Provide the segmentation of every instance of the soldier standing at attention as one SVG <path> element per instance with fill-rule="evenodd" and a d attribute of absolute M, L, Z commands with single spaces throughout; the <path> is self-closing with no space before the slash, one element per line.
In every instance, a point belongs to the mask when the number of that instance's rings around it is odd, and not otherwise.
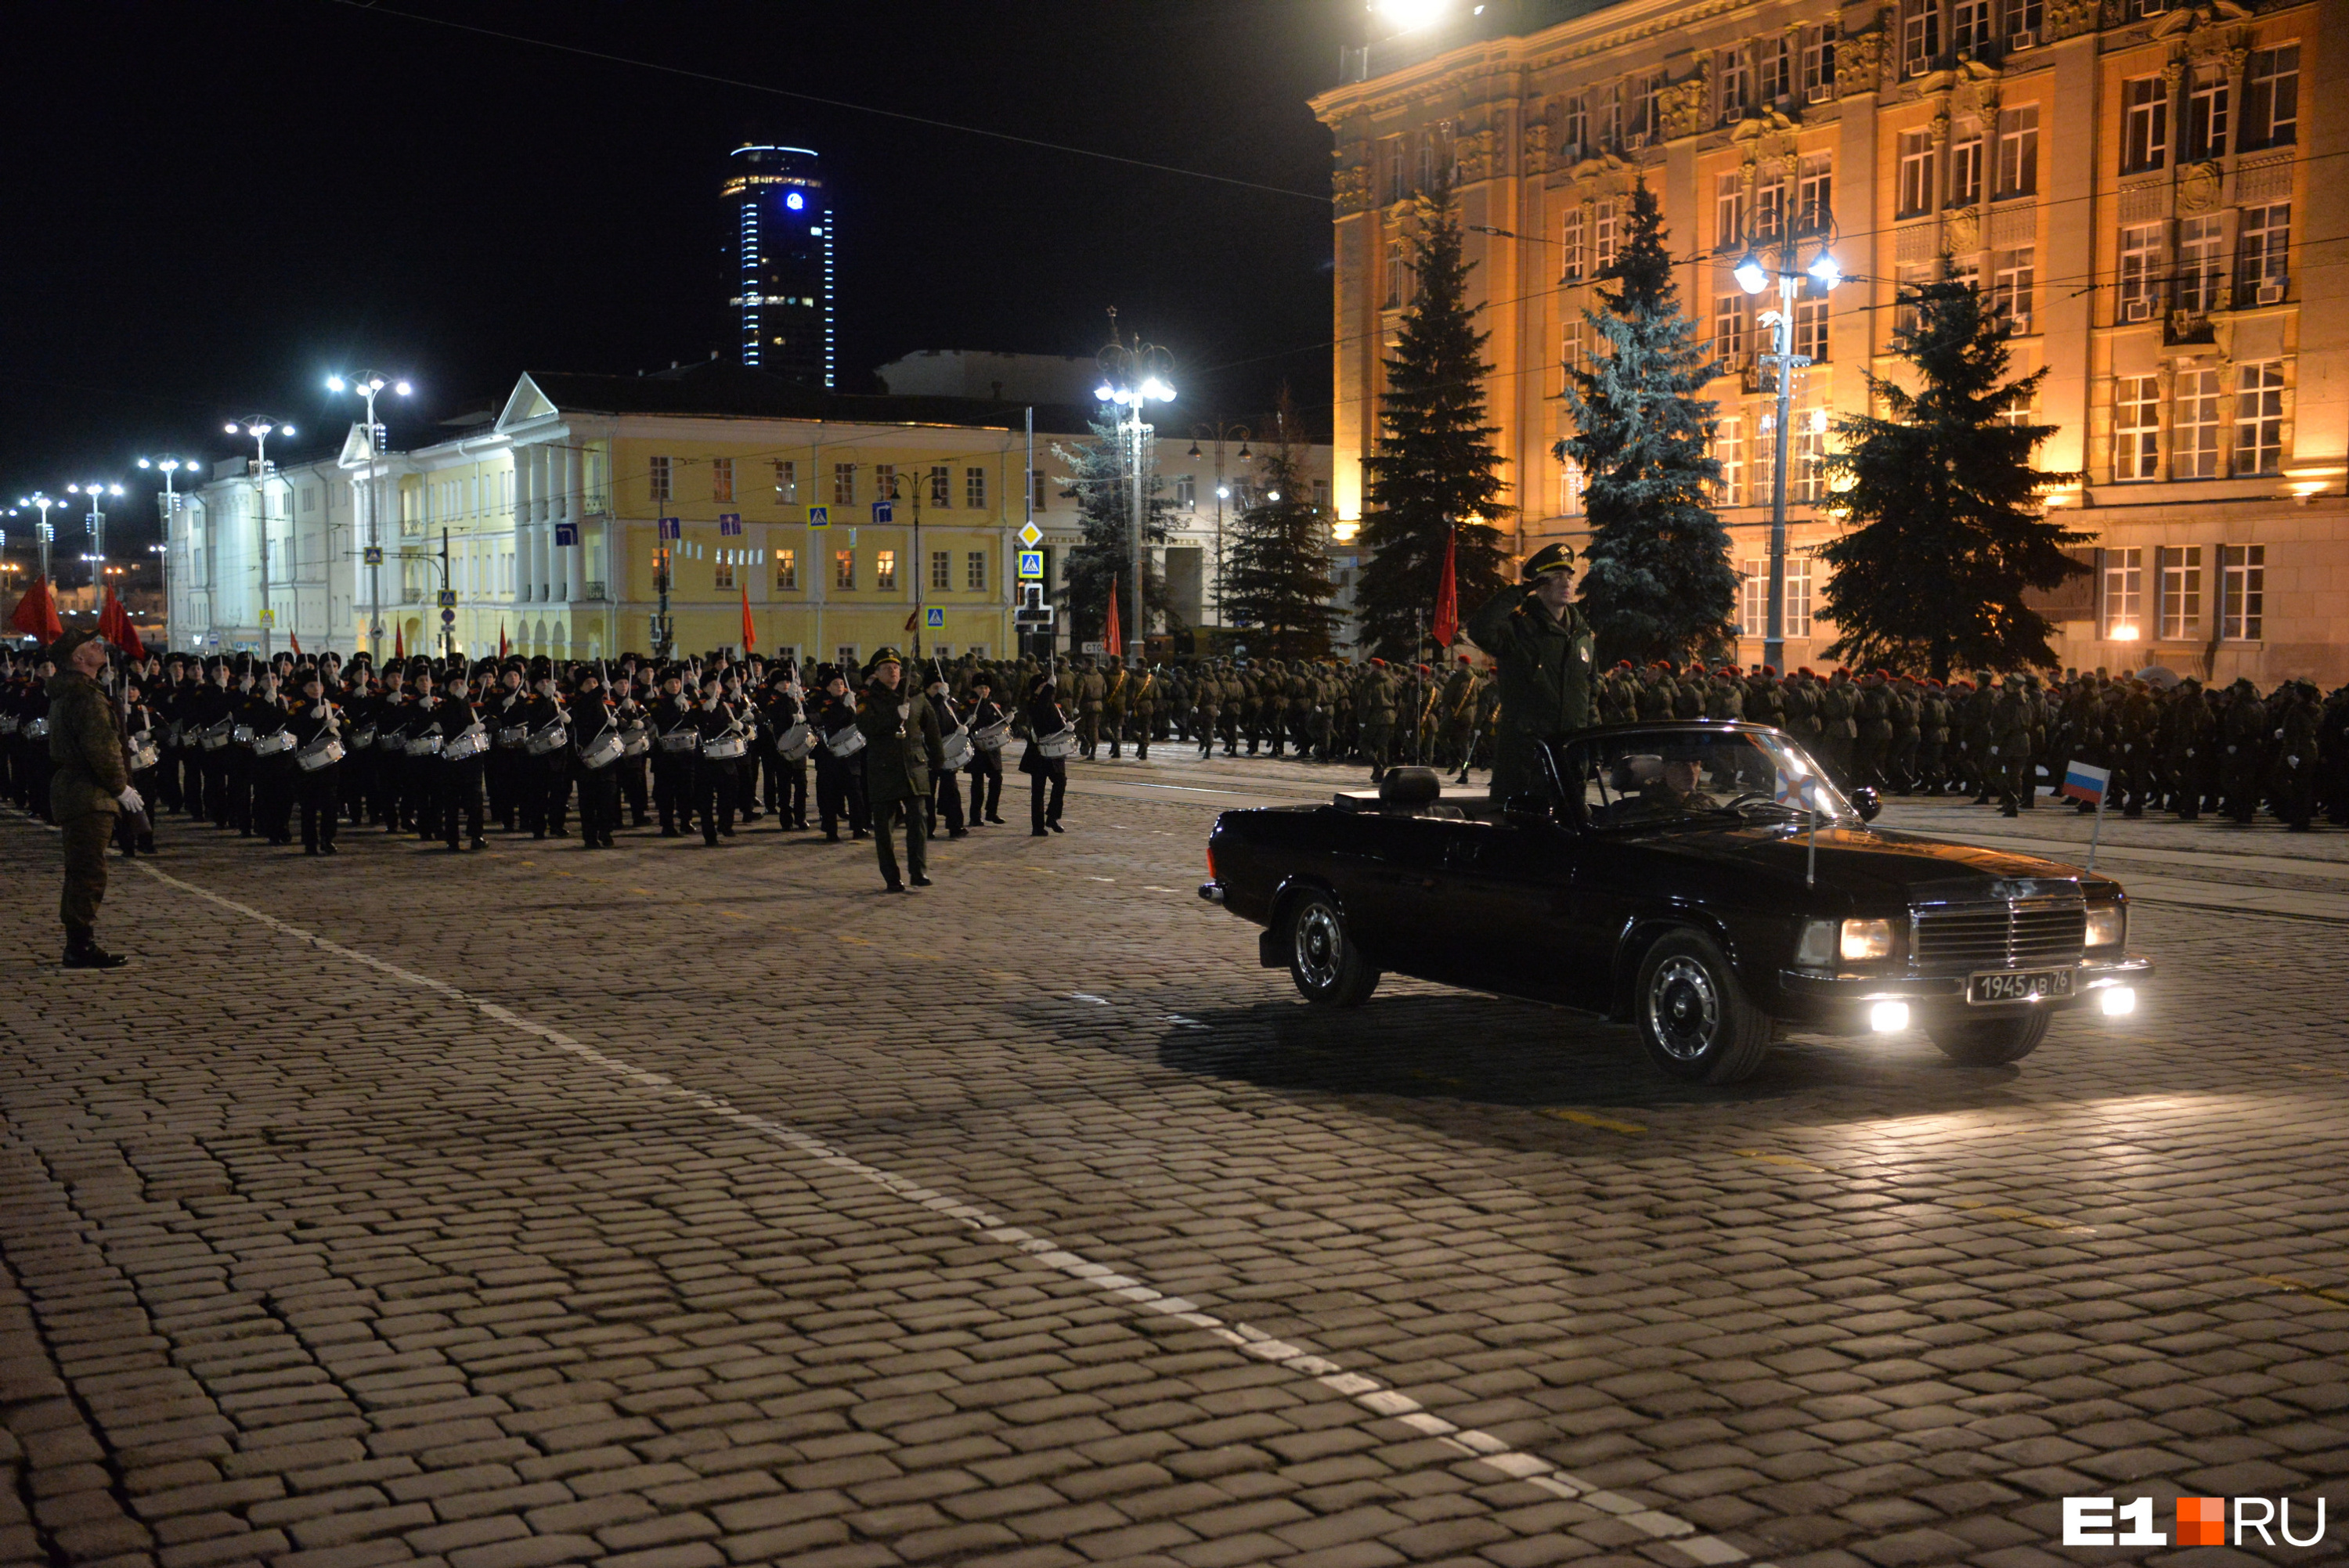
<path fill-rule="evenodd" d="M 1492 778 L 1492 797 L 1505 802 L 1516 795 L 1547 790 L 1547 779 L 1537 758 L 1546 738 L 1588 726 L 1590 713 L 1592 632 L 1573 603 L 1573 552 L 1566 544 L 1555 542 L 1537 551 L 1525 564 L 1525 583 L 1496 595 L 1469 620 L 1466 629 L 1471 639 L 1495 662 L 1500 696 L 1500 711 Z"/>
<path fill-rule="evenodd" d="M 109 703 L 95 679 L 107 662 L 107 644 L 92 631 L 73 631 L 59 638 L 46 656 L 60 666 L 47 683 L 49 810 L 60 831 L 65 869 L 59 914 L 65 929 L 64 967 L 80 969 L 112 969 L 126 961 L 97 945 L 94 927 L 107 884 L 106 852 L 119 810 L 141 811 L 145 804 L 130 783 Z"/>
<path fill-rule="evenodd" d="M 1076 698 L 1082 758 L 1089 761 L 1096 759 L 1103 705 L 1106 699 L 1107 688 L 1103 677 L 1086 660 L 1077 682 Z"/>
<path fill-rule="evenodd" d="M 924 801 L 930 798 L 932 775 L 945 767 L 938 716 L 924 696 L 905 686 L 897 650 L 885 645 L 874 657 L 864 703 L 856 720 L 866 738 L 864 777 L 878 863 L 887 892 L 905 892 L 908 880 L 914 887 L 927 887 Z M 906 878 L 901 881 L 891 830 L 902 822 L 905 839 Z"/>
<path fill-rule="evenodd" d="M 1147 666 L 1137 665 L 1127 688 L 1127 705 L 1133 727 L 1136 761 L 1146 761 L 1160 698 L 1156 686 L 1156 672 Z"/>

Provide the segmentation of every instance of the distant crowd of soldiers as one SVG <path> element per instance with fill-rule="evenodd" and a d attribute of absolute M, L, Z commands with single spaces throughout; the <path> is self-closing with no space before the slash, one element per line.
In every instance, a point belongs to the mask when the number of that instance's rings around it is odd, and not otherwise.
<path fill-rule="evenodd" d="M 170 656 L 140 669 L 132 719 L 155 754 L 150 798 L 286 843 L 299 805 L 303 841 L 333 852 L 326 814 L 480 843 L 482 818 L 462 797 L 444 807 L 432 789 L 446 778 L 410 743 L 438 727 L 448 748 L 465 733 L 452 698 L 482 716 L 481 800 L 490 820 L 512 830 L 563 836 L 572 797 L 589 839 L 603 843 L 620 819 L 714 839 L 767 812 L 792 828 L 864 835 L 868 813 L 856 770 L 824 743 L 853 721 L 864 672 L 818 666 L 804 686 L 796 666 L 720 653 L 682 663 L 419 660 L 378 671 L 366 660 Z M 2075 759 L 2110 769 L 2109 810 L 2252 821 L 2262 810 L 2299 830 L 2321 819 L 2349 826 L 2349 686 L 2324 696 L 2312 682 L 2288 680 L 2263 695 L 2246 678 L 2223 686 L 2077 671 L 1939 679 L 1872 672 L 1712 668 L 1659 661 L 1641 669 L 1621 662 L 1593 681 L 1593 723 L 1712 718 L 1770 724 L 1795 737 L 1844 786 L 1914 796 L 1966 796 L 2014 815 L 2043 801 Z M 1366 766 L 1374 779 L 1397 764 L 1426 765 L 1460 777 L 1490 765 L 1500 706 L 1494 672 L 1463 657 L 1448 668 L 1377 659 L 1185 658 L 1151 665 L 1109 658 L 991 660 L 909 660 L 907 680 L 938 709 L 945 733 L 979 736 L 938 773 L 925 820 L 952 835 L 999 817 L 1002 744 L 1066 725 L 1065 749 L 1084 761 L 1174 743 L 1220 754 Z M 31 806 L 46 763 L 31 735 L 46 697 L 29 655 L 0 663 L 0 752 L 11 797 Z M 269 734 L 274 707 L 305 748 L 316 742 L 305 702 L 332 705 L 345 746 L 330 814 L 294 758 L 254 758 L 243 730 Z M 1021 766 L 1039 779 L 1035 832 L 1058 829 L 1063 767 L 1031 751 Z M 585 690 L 595 732 L 541 751 L 531 745 Z M 587 779 L 579 748 L 601 739 L 605 710 L 621 750 L 606 778 Z M 235 716 L 258 700 L 256 723 Z"/>

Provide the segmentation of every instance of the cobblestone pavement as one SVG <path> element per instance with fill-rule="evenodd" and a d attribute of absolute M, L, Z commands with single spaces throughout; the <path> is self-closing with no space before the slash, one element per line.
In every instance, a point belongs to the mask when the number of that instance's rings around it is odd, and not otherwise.
<path fill-rule="evenodd" d="M 57 968 L 54 838 L 17 818 L 0 819 L 0 1049 L 1 1559 L 10 1563 L 614 1564 L 1488 1563 L 1870 1564 L 2343 1561 L 2349 1503 L 2349 1084 L 2334 924 L 2171 902 L 2139 908 L 2136 937 L 2165 967 L 2126 1026 L 2070 1020 L 2017 1069 L 1954 1068 L 1921 1040 L 1789 1043 L 1747 1085 L 1702 1091 L 1660 1083 L 1626 1032 L 1536 1006 L 1394 982 L 1350 1016 L 1310 1014 L 1254 956 L 1253 930 L 1193 896 L 1214 808 L 1326 790 L 1334 769 L 1159 761 L 1077 769 L 1068 835 L 1037 841 L 1019 823 L 934 849 L 933 891 L 884 898 L 868 851 L 752 830 L 719 851 L 626 833 L 616 854 L 511 841 L 462 859 L 366 831 L 325 863 L 166 822 L 164 859 L 116 869 L 103 935 L 140 962 L 106 976 Z M 2180 1551 L 2058 1548 L 2058 1497 L 2184 1495 L 2325 1499 L 2330 1545 Z"/>

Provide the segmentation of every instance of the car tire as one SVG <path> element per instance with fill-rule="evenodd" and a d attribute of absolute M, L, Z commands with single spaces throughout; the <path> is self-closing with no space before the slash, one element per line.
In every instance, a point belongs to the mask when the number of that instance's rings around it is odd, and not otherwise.
<path fill-rule="evenodd" d="M 1369 999 L 1379 981 L 1381 973 L 1368 963 L 1347 932 L 1343 916 L 1331 894 L 1310 891 L 1290 901 L 1282 927 L 1293 984 L 1309 1002 L 1326 1006 L 1355 1006 Z"/>
<path fill-rule="evenodd" d="M 1977 1019 L 1940 1026 L 1929 1031 L 1934 1043 L 1950 1059 L 1968 1067 L 1992 1067 L 2011 1064 L 2031 1054 L 2044 1041 L 2052 1022 L 2052 1015 L 2041 1008 L 2015 1017 Z"/>
<path fill-rule="evenodd" d="M 1634 1016 L 1645 1050 L 1659 1070 L 1683 1082 L 1730 1084 L 1750 1077 L 1767 1055 L 1774 1037 L 1773 1020 L 1746 998 L 1731 963 L 1715 943 L 1699 932 L 1685 930 L 1670 933 L 1652 944 L 1641 960 L 1634 995 Z"/>

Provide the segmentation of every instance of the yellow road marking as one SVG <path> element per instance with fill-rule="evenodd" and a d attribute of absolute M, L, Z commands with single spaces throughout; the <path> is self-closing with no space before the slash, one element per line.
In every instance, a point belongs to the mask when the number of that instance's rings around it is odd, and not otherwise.
<path fill-rule="evenodd" d="M 1825 1168 L 1788 1155 L 1776 1154 L 1756 1150 L 1738 1150 L 1733 1151 L 1740 1156 L 1762 1162 L 1802 1171 L 1813 1173 L 1834 1174 Z"/>
<path fill-rule="evenodd" d="M 2291 1293 L 2313 1295 L 2337 1304 L 2349 1305 L 2349 1295 L 2336 1290 L 2315 1286 L 2286 1276 L 2251 1275 L 2253 1281 L 2275 1286 Z"/>
<path fill-rule="evenodd" d="M 1627 1135 L 1645 1133 L 1648 1130 L 1645 1126 L 1600 1116 L 1590 1112 L 1561 1108 L 1537 1108 L 1537 1113 L 1554 1119 Z"/>

